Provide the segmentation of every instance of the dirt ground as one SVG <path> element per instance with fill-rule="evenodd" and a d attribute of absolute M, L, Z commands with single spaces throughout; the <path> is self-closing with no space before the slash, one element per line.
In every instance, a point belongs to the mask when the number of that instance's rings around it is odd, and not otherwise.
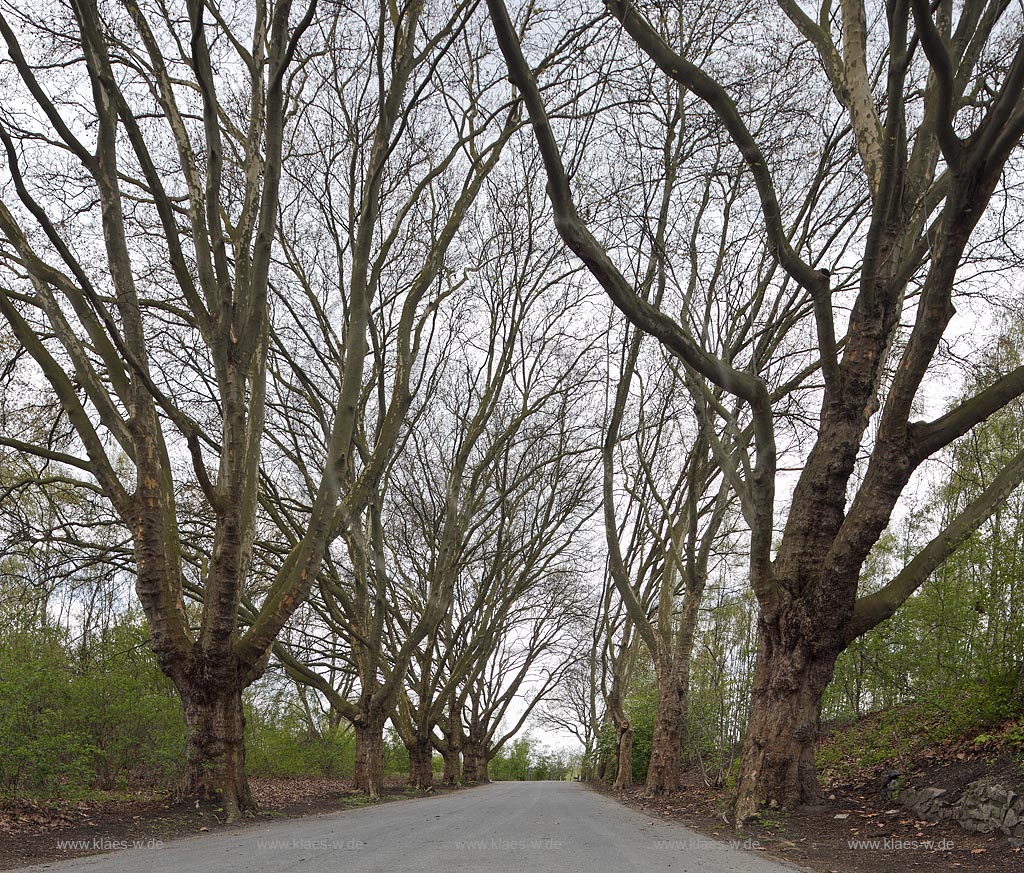
<path fill-rule="evenodd" d="M 128 796 L 117 798 L 75 802 L 45 803 L 11 802 L 0 803 L 0 870 L 135 846 L 153 845 L 169 839 L 215 830 L 223 824 L 213 812 L 185 804 L 172 805 L 164 798 L 153 796 Z M 257 824 L 275 818 L 323 813 L 365 805 L 368 801 L 351 789 L 347 779 L 252 778 L 250 784 L 260 809 L 258 815 L 242 824 Z M 416 797 L 427 798 L 458 790 L 439 786 L 429 792 L 406 790 L 403 778 L 388 781 L 382 802 Z"/>
<path fill-rule="evenodd" d="M 935 823 L 917 821 L 891 802 L 887 802 L 871 782 L 857 786 L 832 786 L 827 804 L 794 812 L 767 811 L 759 822 L 737 832 L 722 814 L 724 793 L 689 776 L 676 796 L 653 799 L 645 798 L 641 787 L 615 795 L 623 802 L 647 813 L 679 821 L 705 834 L 730 840 L 751 841 L 749 847 L 821 873 L 897 873 L 901 871 L 990 871 L 994 873 L 1024 873 L 1024 848 L 1014 848 L 1003 834 L 972 834 L 949 822 Z M 914 783 L 956 789 L 985 774 L 979 762 L 967 760 L 959 767 L 935 765 L 933 772 L 917 771 Z M 598 790 L 613 793 L 603 784 Z"/>

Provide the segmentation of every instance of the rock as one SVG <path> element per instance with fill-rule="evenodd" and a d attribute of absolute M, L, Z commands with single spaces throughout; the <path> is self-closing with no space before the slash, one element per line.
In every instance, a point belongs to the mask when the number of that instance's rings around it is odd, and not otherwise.
<path fill-rule="evenodd" d="M 902 776 L 899 772 L 893 771 L 888 771 L 880 777 L 879 783 L 882 796 L 887 800 L 896 800 L 900 798 L 902 788 L 904 781 Z"/>
<path fill-rule="evenodd" d="M 901 806 L 919 819 L 930 821 L 956 821 L 965 831 L 982 834 L 1001 832 L 1009 837 L 1013 846 L 1024 845 L 1024 797 L 994 777 L 985 777 L 968 785 L 957 802 L 950 802 L 947 790 L 935 787 L 907 788 L 901 791 L 898 798 Z M 899 774 L 888 773 L 883 778 L 883 785 L 888 788 L 894 783 L 892 777 Z"/>
<path fill-rule="evenodd" d="M 942 817 L 942 811 L 949 805 L 941 799 L 947 794 L 947 790 L 935 787 L 927 787 L 919 789 L 905 789 L 900 796 L 900 800 L 903 807 L 911 812 L 921 820 L 937 820 Z"/>
<path fill-rule="evenodd" d="M 1011 806 L 1018 798 L 1017 792 L 1004 784 L 996 777 L 985 777 L 969 784 L 965 790 L 964 797 L 970 796 L 983 801 L 988 801 L 996 805 L 1007 807 Z"/>
<path fill-rule="evenodd" d="M 980 818 L 985 821 L 996 821 L 1001 824 L 1005 813 L 1005 809 L 1001 804 L 989 802 L 982 805 L 980 809 Z"/>
<path fill-rule="evenodd" d="M 925 799 L 932 800 L 942 797 L 947 794 L 947 789 L 934 787 L 928 787 L 920 790 L 919 794 Z"/>

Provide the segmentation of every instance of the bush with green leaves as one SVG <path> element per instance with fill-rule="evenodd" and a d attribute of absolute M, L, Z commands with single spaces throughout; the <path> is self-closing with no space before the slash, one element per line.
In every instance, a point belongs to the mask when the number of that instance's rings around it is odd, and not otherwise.
<path fill-rule="evenodd" d="M 156 666 L 140 623 L 131 616 L 85 640 L 71 640 L 66 631 L 50 628 L 11 630 L 0 633 L 0 792 L 8 796 L 78 796 L 93 790 L 147 788 L 166 784 L 176 777 L 184 749 L 184 729 L 180 706 L 170 684 Z"/>
<path fill-rule="evenodd" d="M 6 632 L 0 639 L 0 790 L 6 795 L 59 793 L 64 786 L 87 786 L 93 775 L 89 766 L 94 753 L 87 736 L 78 733 L 71 714 L 73 704 L 72 675 L 67 662 L 66 640 L 60 632 L 44 630 L 34 634 Z"/>
<path fill-rule="evenodd" d="M 499 781 L 519 781 L 528 780 L 530 771 L 532 738 L 526 736 L 518 738 L 502 747 L 491 760 L 489 764 L 489 774 L 492 780 Z"/>
<path fill-rule="evenodd" d="M 657 712 L 657 684 L 650 658 L 638 658 L 624 701 L 624 710 L 633 728 L 632 765 L 632 776 L 635 784 L 645 783 L 650 759 L 654 724 Z"/>
<path fill-rule="evenodd" d="M 327 714 L 316 712 L 306 705 L 291 683 L 283 683 L 270 691 L 260 685 L 252 686 L 247 693 L 245 738 L 247 771 L 253 776 L 301 776 L 350 777 L 354 769 L 354 735 L 348 723 L 332 721 Z"/>

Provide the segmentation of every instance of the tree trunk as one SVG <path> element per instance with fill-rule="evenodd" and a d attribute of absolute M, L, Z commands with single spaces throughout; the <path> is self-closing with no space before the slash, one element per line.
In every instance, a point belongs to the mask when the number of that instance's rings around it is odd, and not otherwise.
<path fill-rule="evenodd" d="M 244 761 L 244 719 L 241 688 L 228 689 L 179 689 L 183 703 L 187 735 L 187 750 L 185 770 L 178 791 L 179 799 L 210 803 L 223 810 L 228 820 L 233 821 L 256 810 L 256 806 L 246 779 Z"/>
<path fill-rule="evenodd" d="M 433 787 L 433 779 L 432 762 L 433 752 L 430 737 L 424 738 L 417 738 L 413 744 L 407 746 L 409 757 L 409 777 L 408 784 L 412 787 L 420 789 L 429 789 Z"/>
<path fill-rule="evenodd" d="M 632 772 L 633 730 L 632 724 L 628 720 L 617 726 L 616 761 L 616 775 L 613 785 L 613 790 L 619 791 L 632 787 L 633 783 Z"/>
<path fill-rule="evenodd" d="M 453 786 L 458 784 L 461 776 L 460 757 L 460 753 L 458 749 L 454 748 L 449 745 L 448 750 L 442 755 L 444 764 L 443 779 L 445 785 Z"/>
<path fill-rule="evenodd" d="M 489 775 L 489 765 L 490 755 L 489 757 L 487 746 L 483 745 L 477 758 L 476 773 L 476 781 L 481 784 L 490 782 Z"/>
<path fill-rule="evenodd" d="M 594 780 L 596 750 L 593 746 L 591 741 L 588 740 L 582 760 L 579 776 L 579 781 L 586 782 L 590 782 Z"/>
<path fill-rule="evenodd" d="M 818 731 L 822 695 L 833 674 L 836 656 L 841 646 L 826 646 L 823 640 L 811 640 L 807 622 L 800 622 L 801 633 L 783 634 L 779 627 L 794 627 L 793 614 L 782 613 L 786 617 L 771 625 L 761 622 L 759 657 L 755 671 L 751 712 L 743 744 L 735 808 L 736 821 L 741 824 L 753 818 L 762 807 L 791 809 L 799 805 L 820 802 L 821 793 L 816 774 L 814 754 Z"/>
<path fill-rule="evenodd" d="M 687 713 L 687 683 L 680 681 L 679 671 L 666 667 L 659 671 L 658 694 L 658 705 L 653 730 L 650 760 L 645 790 L 648 795 L 657 795 L 669 793 L 678 789 L 680 774 L 681 739 Z"/>
<path fill-rule="evenodd" d="M 379 713 L 361 715 L 354 723 L 355 739 L 355 750 L 354 787 L 372 799 L 379 799 L 383 790 L 383 736 L 384 716 Z"/>
<path fill-rule="evenodd" d="M 465 742 L 463 748 L 463 762 L 462 773 L 464 782 L 476 782 L 478 777 L 479 770 L 480 752 L 478 745 L 471 742 Z"/>

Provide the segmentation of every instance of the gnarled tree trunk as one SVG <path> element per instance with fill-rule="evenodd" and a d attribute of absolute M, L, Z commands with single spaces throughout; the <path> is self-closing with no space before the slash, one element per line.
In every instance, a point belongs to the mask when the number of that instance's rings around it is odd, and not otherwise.
<path fill-rule="evenodd" d="M 443 780 L 445 785 L 458 785 L 461 775 L 461 768 L 460 753 L 458 749 L 450 748 L 442 755 L 443 759 Z"/>
<path fill-rule="evenodd" d="M 682 733 L 687 715 L 687 685 L 680 682 L 679 670 L 665 668 L 659 671 L 658 692 L 658 706 L 653 730 L 651 754 L 645 790 L 648 795 L 664 794 L 677 790 L 679 783 Z"/>
<path fill-rule="evenodd" d="M 178 793 L 180 799 L 205 801 L 223 810 L 230 821 L 257 809 L 245 776 L 244 721 L 241 687 L 191 687 L 179 689 L 182 698 L 187 732 L 187 750 L 185 767 Z"/>
<path fill-rule="evenodd" d="M 417 737 L 415 742 L 407 747 L 409 758 L 409 777 L 408 784 L 412 787 L 422 789 L 429 789 L 433 787 L 433 777 L 432 764 L 433 752 L 430 737 Z"/>
<path fill-rule="evenodd" d="M 478 743 L 467 741 L 463 745 L 463 765 L 462 770 L 463 782 L 467 782 L 472 783 L 477 781 L 480 768 L 480 763 L 481 751 Z"/>
<path fill-rule="evenodd" d="M 355 735 L 355 763 L 353 784 L 356 789 L 363 792 L 371 799 L 379 799 L 383 790 L 383 729 L 385 720 L 382 713 L 363 713 L 353 723 Z"/>
<path fill-rule="evenodd" d="M 785 633 L 781 628 L 795 626 L 793 612 L 773 623 L 761 622 L 759 658 L 755 670 L 751 713 L 744 739 L 736 798 L 735 813 L 738 823 L 751 819 L 762 807 L 787 808 L 819 802 L 821 798 L 814 761 L 815 744 L 818 737 L 821 699 L 834 671 L 835 659 L 842 646 L 830 647 L 824 639 L 813 639 L 807 622 L 801 622 L 802 634 Z"/>
<path fill-rule="evenodd" d="M 480 751 L 477 757 L 476 770 L 476 781 L 479 783 L 486 783 L 490 782 L 489 775 L 489 762 L 490 758 L 489 751 L 486 743 L 481 745 Z"/>
<path fill-rule="evenodd" d="M 626 718 L 622 723 L 617 724 L 616 761 L 616 775 L 613 785 L 614 790 L 622 790 L 632 787 L 633 783 L 632 774 L 632 759 L 634 730 L 630 721 Z"/>

